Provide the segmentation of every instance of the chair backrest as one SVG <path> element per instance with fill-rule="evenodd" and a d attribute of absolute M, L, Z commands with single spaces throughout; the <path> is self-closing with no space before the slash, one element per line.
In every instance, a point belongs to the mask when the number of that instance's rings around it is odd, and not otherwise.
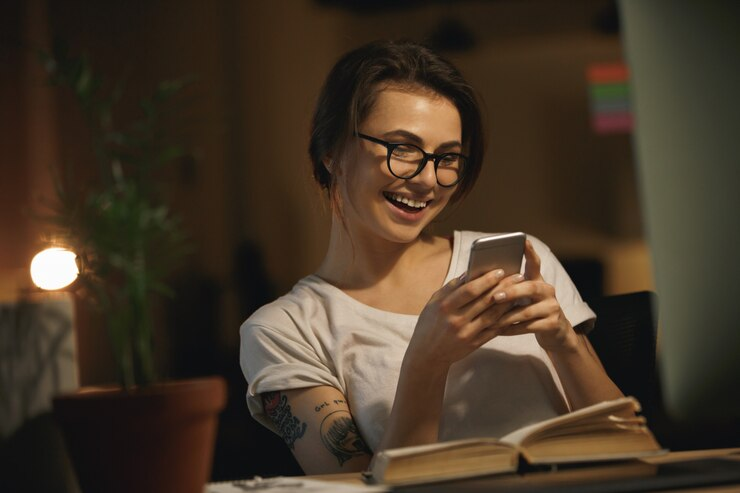
<path fill-rule="evenodd" d="M 657 351 L 657 332 L 658 296 L 652 292 L 644 291 L 603 297 L 589 303 L 597 315 L 595 327 L 589 334 L 589 338 L 610 377 L 625 394 L 635 396 L 642 405 L 642 413 L 646 418 L 651 429 L 661 445 L 674 450 L 685 450 L 733 447 L 740 445 L 740 427 L 723 423 L 683 423 L 675 419 L 664 409 L 657 361 L 661 358 Z"/>
<path fill-rule="evenodd" d="M 647 417 L 655 412 L 660 404 L 659 382 L 656 366 L 657 314 L 657 295 L 649 291 L 636 292 L 602 297 L 589 303 L 597 315 L 595 327 L 589 334 L 589 339 L 610 377 L 625 395 L 632 395 L 640 401 Z"/>

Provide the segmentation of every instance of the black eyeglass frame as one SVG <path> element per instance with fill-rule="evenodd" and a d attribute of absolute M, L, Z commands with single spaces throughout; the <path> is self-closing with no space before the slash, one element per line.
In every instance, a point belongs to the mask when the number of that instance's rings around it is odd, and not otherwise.
<path fill-rule="evenodd" d="M 413 144 L 403 142 L 395 143 L 390 142 L 358 132 L 354 132 L 355 136 L 383 146 L 387 149 L 387 166 L 389 171 L 394 177 L 407 180 L 411 179 L 420 174 L 430 160 L 434 163 L 435 177 L 438 185 L 445 188 L 449 188 L 454 186 L 461 182 L 464 177 L 467 170 L 467 165 L 468 157 L 460 153 L 444 153 L 440 154 L 428 153 L 419 147 Z M 423 157 L 415 172 L 408 176 L 400 176 L 394 173 L 390 161 L 394 150 L 400 146 L 406 146 L 415 148 L 421 152 Z M 459 171 L 458 179 L 451 184 L 446 185 L 439 182 L 437 171 L 438 170 L 439 162 L 447 156 L 459 156 L 461 165 Z"/>

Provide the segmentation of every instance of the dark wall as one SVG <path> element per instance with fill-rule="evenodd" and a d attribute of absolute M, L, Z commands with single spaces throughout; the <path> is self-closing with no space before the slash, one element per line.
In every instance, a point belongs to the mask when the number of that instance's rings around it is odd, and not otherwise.
<path fill-rule="evenodd" d="M 346 8 L 342 4 L 304 0 L 288 2 L 223 0 L 215 3 L 196 0 L 143 2 L 75 0 L 12 0 L 0 6 L 0 146 L 2 150 L 0 190 L 0 289 L 27 283 L 26 267 L 39 245 L 40 226 L 21 213 L 35 196 L 49 191 L 46 167 L 56 162 L 93 166 L 83 120 L 69 99 L 47 88 L 32 49 L 62 37 L 74 53 L 85 53 L 108 78 L 127 80 L 119 115 L 123 121 L 138 112 L 137 102 L 159 81 L 191 74 L 195 78 L 184 94 L 185 112 L 171 127 L 190 151 L 187 159 L 176 162 L 163 185 L 193 237 L 197 249 L 174 279 L 179 297 L 162 309 L 163 330 L 157 335 L 165 373 L 173 377 L 220 372 L 230 381 L 230 402 L 223 418 L 215 474 L 222 478 L 267 473 L 276 464 L 296 467 L 278 441 L 249 418 L 244 398 L 246 387 L 238 367 L 238 325 L 258 306 L 287 290 L 297 279 L 313 271 L 323 257 L 330 219 L 325 202 L 311 180 L 306 147 L 313 103 L 325 75 L 338 56 L 350 48 L 379 37 L 433 38 L 479 90 L 485 105 L 489 150 L 479 185 L 463 205 L 446 215 L 435 228 L 442 233 L 461 228 L 484 230 L 525 230 L 546 240 L 561 258 L 601 262 L 614 254 L 611 245 L 642 240 L 628 134 L 601 136 L 591 132 L 585 68 L 589 63 L 622 60 L 619 37 L 609 26 L 611 2 L 530 0 L 491 2 L 417 2 L 406 8 Z M 78 319 L 80 372 L 83 385 L 113 379 L 104 335 L 83 308 Z M 631 279 L 645 279 L 643 265 L 638 262 Z"/>

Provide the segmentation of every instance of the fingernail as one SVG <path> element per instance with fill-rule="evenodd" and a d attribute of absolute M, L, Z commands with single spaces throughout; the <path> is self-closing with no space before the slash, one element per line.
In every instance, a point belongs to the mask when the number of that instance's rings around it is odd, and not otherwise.
<path fill-rule="evenodd" d="M 494 271 L 494 274 L 497 279 L 499 279 L 503 278 L 504 274 L 504 272 L 502 269 L 498 269 Z"/>
<path fill-rule="evenodd" d="M 468 273 L 463 273 L 458 279 L 460 284 L 465 283 L 466 279 L 466 274 Z"/>
<path fill-rule="evenodd" d="M 520 274 L 518 274 L 514 276 L 513 280 L 516 282 L 520 282 L 524 280 L 524 275 Z"/>
<path fill-rule="evenodd" d="M 502 301 L 506 299 L 506 293 L 504 292 L 498 292 L 493 294 L 494 298 L 497 301 Z"/>

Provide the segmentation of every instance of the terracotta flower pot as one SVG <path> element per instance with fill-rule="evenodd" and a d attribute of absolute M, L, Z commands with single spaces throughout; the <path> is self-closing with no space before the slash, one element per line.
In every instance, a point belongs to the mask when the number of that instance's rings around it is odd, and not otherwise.
<path fill-rule="evenodd" d="M 84 388 L 75 393 L 56 397 L 53 402 L 54 414 L 60 425 L 83 493 L 158 492 L 201 493 L 210 475 L 218 416 L 226 402 L 226 384 L 220 376 L 163 383 L 127 392 L 117 387 L 99 388 Z"/>

